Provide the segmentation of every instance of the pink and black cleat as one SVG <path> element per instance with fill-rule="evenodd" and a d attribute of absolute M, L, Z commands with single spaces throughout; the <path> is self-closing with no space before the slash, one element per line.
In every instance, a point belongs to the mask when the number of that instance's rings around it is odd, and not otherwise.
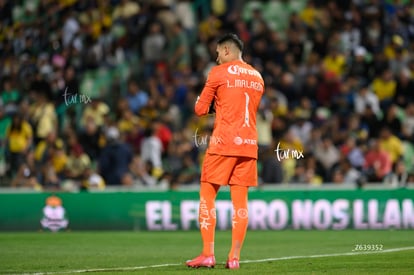
<path fill-rule="evenodd" d="M 207 256 L 201 255 L 191 260 L 189 260 L 186 262 L 186 266 L 194 268 L 206 267 L 209 268 L 214 268 L 216 262 L 214 256 Z"/>
<path fill-rule="evenodd" d="M 232 259 L 230 260 L 231 259 L 227 260 L 225 268 L 226 267 L 228 269 L 239 269 L 240 265 L 239 267 L 239 260 L 235 258 Z"/>

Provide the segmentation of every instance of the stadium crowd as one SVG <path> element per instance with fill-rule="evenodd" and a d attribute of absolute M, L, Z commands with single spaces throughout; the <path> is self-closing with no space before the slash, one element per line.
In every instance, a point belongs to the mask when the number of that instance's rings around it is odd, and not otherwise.
<path fill-rule="evenodd" d="M 208 143 L 214 119 L 213 115 L 198 119 L 193 112 L 194 101 L 202 88 L 209 69 L 216 63 L 215 40 L 222 33 L 233 31 L 245 42 L 244 60 L 262 72 L 266 85 L 257 120 L 259 152 L 259 178 L 262 183 L 346 184 L 385 183 L 394 186 L 402 186 L 414 181 L 413 159 L 414 153 L 414 0 L 290 0 L 246 1 L 224 0 L 202 1 L 168 0 L 141 1 L 125 0 L 0 0 L 0 110 L 1 172 L 3 185 L 44 190 L 103 189 L 107 186 L 148 187 L 171 189 L 184 185 L 198 183 L 203 153 Z"/>

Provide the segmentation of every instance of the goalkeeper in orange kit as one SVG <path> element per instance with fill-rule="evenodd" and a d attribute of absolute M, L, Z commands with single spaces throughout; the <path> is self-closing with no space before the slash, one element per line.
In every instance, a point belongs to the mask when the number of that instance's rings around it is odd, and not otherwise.
<path fill-rule="evenodd" d="M 199 215 L 199 223 L 203 244 L 202 254 L 192 260 L 187 261 L 186 265 L 190 267 L 215 267 L 214 246 L 214 241 L 216 221 L 215 199 L 220 187 L 224 185 L 229 185 L 233 207 L 232 230 L 232 243 L 225 268 L 238 269 L 240 253 L 246 233 L 248 224 L 248 187 L 257 185 L 257 161 L 258 153 L 256 123 L 256 114 L 264 89 L 264 83 L 260 73 L 242 60 L 243 42 L 234 34 L 226 34 L 218 40 L 216 49 L 218 65 L 212 68 L 209 74 L 204 87 L 195 105 L 195 113 L 199 116 L 205 115 L 212 112 L 212 105 L 214 101 L 215 121 L 213 132 L 203 163 L 201 175 Z"/>

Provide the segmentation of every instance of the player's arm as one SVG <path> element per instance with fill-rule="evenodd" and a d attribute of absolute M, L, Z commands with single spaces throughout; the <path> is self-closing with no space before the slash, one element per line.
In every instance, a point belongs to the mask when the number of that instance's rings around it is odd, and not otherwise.
<path fill-rule="evenodd" d="M 208 113 L 212 113 L 214 105 L 214 101 L 217 89 L 219 84 L 219 80 L 216 73 L 215 72 L 214 67 L 209 74 L 209 75 L 200 96 L 197 99 L 195 106 L 195 112 L 198 116 L 202 116 L 208 114 Z"/>

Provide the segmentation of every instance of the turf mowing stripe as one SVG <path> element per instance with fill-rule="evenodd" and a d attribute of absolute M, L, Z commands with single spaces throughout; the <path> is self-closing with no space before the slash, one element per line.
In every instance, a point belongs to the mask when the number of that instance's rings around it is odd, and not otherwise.
<path fill-rule="evenodd" d="M 349 256 L 365 254 L 373 254 L 384 253 L 397 252 L 409 250 L 414 250 L 414 246 L 409 247 L 404 247 L 388 249 L 376 251 L 347 252 L 345 253 L 323 254 L 317 255 L 289 256 L 276 258 L 272 258 L 252 260 L 248 260 L 240 261 L 240 263 L 256 263 L 272 261 L 277 261 L 297 259 L 316 258 L 330 257 L 343 256 Z M 63 271 L 47 272 L 25 273 L 11 274 L 14 275 L 47 275 L 66 274 L 81 273 L 96 272 L 125 271 L 130 271 L 144 269 L 154 268 L 175 266 L 184 265 L 184 263 L 173 263 L 169 264 L 164 264 L 130 267 L 108 268 L 87 269 L 79 270 Z"/>

